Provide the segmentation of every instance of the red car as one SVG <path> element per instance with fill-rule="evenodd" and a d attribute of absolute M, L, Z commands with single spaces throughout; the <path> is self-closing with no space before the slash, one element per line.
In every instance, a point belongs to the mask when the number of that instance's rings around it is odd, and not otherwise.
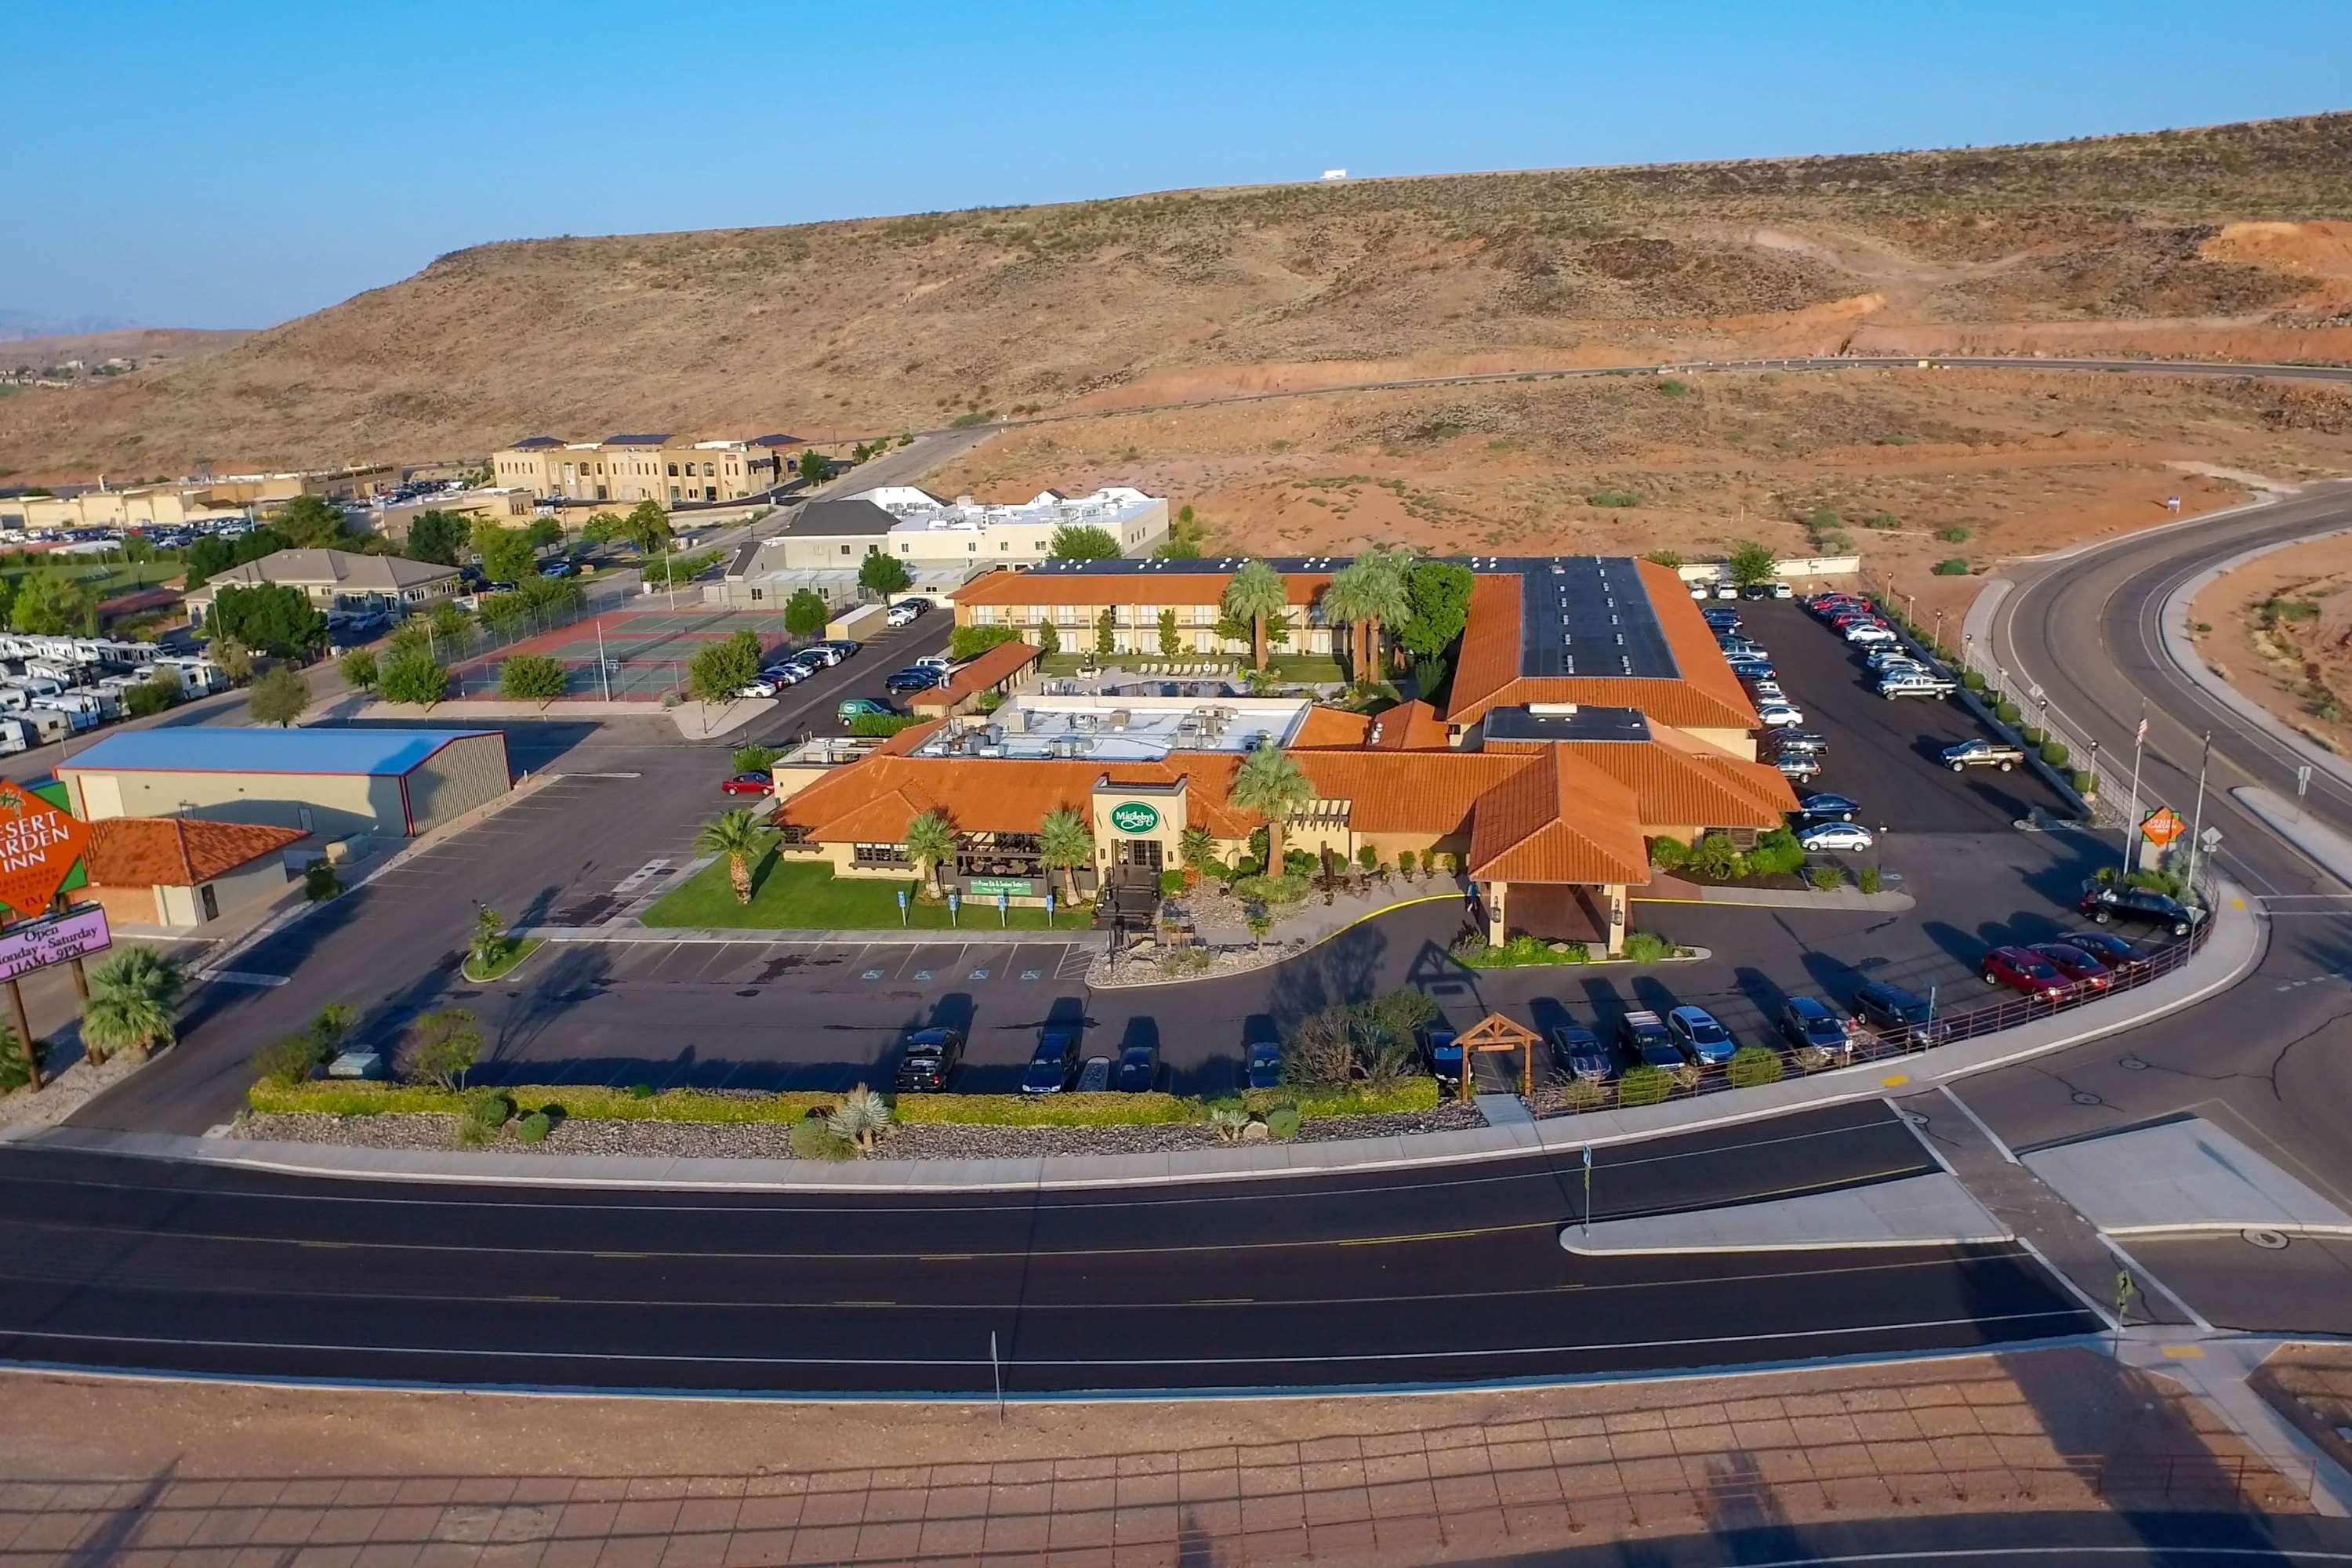
<path fill-rule="evenodd" d="M 762 772 L 747 772 L 731 776 L 723 782 L 721 786 L 722 794 L 730 795 L 766 795 L 772 793 L 772 781 L 769 773 Z"/>
<path fill-rule="evenodd" d="M 2105 965 L 2084 950 L 2063 942 L 2034 943 L 2032 951 L 2044 959 L 2066 979 L 2084 991 L 2103 991 L 2110 987 L 2113 976 Z"/>
<path fill-rule="evenodd" d="M 2047 959 L 2031 948 L 2011 945 L 1995 948 L 1987 953 L 1980 965 L 1980 975 L 1988 984 L 2003 984 L 2027 996 L 2054 1001 L 2064 997 L 2069 983 Z"/>

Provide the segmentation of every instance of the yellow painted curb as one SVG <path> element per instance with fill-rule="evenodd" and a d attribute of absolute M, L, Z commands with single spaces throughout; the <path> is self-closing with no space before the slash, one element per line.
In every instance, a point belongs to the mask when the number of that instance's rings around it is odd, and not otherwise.
<path fill-rule="evenodd" d="M 2161 1353 L 2165 1359 L 2182 1361 L 2205 1359 L 2205 1353 L 2201 1347 L 2192 1344 L 2175 1344 L 2162 1347 Z"/>

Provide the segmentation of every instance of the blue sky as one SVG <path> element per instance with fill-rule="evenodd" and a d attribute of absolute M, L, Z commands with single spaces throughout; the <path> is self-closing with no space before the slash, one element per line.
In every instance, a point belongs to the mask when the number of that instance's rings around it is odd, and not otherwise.
<path fill-rule="evenodd" d="M 0 315 L 115 318 L 151 325 L 259 326 L 405 277 L 442 252 L 497 238 L 752 225 L 1309 177 L 1329 166 L 1365 175 L 1995 143 L 2352 108 L 2352 22 L 2331 4 L 1977 4 L 1973 5 L 1656 4 L 1139 4 L 658 5 L 233 0 L 21 0 L 7 8 L 13 103 L 0 156 L 14 223 L 0 257 Z"/>

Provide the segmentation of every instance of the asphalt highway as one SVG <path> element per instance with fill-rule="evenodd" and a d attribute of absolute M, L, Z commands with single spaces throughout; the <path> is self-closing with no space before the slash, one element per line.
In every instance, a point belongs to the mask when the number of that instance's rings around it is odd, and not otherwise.
<path fill-rule="evenodd" d="M 2222 831 L 2221 867 L 2260 901 L 2270 921 L 2270 942 L 2261 967 L 2231 991 L 2172 1017 L 2076 1049 L 1965 1080 L 1963 1097 L 2012 1145 L 2026 1146 L 2101 1133 L 2174 1113 L 2197 1112 L 2228 1128 L 2352 1211 L 2352 1144 L 2342 1136 L 2343 1108 L 2352 1101 L 2352 890 L 2240 807 L 2227 792 L 2248 783 L 2294 796 L 2294 754 L 2193 686 L 2162 650 L 2157 622 L 2163 600 L 2205 568 L 2254 547 L 2352 523 L 2352 486 L 2336 485 L 2231 516 L 2135 536 L 2042 564 L 2000 604 L 1991 634 L 1995 658 L 2042 685 L 2066 723 L 2100 740 L 2108 789 L 2127 780 L 2133 730 L 2144 708 L 2151 726 L 2142 767 L 2142 809 L 2159 801 L 2193 815 L 2202 733 L 2213 734 L 2202 821 Z M 2336 830 L 2352 834 L 2352 790 L 2317 773 L 2305 807 Z"/>
<path fill-rule="evenodd" d="M 1592 1259 L 1563 1251 L 1556 1231 L 1580 1213 L 1581 1171 L 1543 1161 L 1193 1188 L 940 1195 L 706 1194 L 324 1182 L 22 1148 L 0 1162 L 0 1359 L 240 1376 L 577 1387 L 967 1395 L 1045 1394 L 1479 1382 L 1983 1346 L 2095 1330 L 2095 1321 L 2025 1253 L 2007 1245 Z M 1603 1152 L 1595 1171 L 1595 1215 L 1612 1217 L 1754 1196 L 1774 1182 L 1814 1191 L 1927 1170 L 1918 1142 L 1875 1103 Z"/>

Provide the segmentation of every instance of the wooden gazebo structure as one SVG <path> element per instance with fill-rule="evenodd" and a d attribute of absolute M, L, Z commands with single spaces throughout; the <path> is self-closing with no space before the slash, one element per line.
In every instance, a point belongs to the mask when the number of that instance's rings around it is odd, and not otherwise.
<path fill-rule="evenodd" d="M 1532 1100 L 1534 1058 L 1541 1038 L 1535 1031 L 1499 1014 L 1490 1014 L 1459 1037 L 1458 1043 L 1464 1054 L 1458 1099 L 1465 1104 L 1471 1100 L 1472 1058 L 1475 1054 L 1517 1051 L 1522 1053 L 1521 1098 Z"/>

